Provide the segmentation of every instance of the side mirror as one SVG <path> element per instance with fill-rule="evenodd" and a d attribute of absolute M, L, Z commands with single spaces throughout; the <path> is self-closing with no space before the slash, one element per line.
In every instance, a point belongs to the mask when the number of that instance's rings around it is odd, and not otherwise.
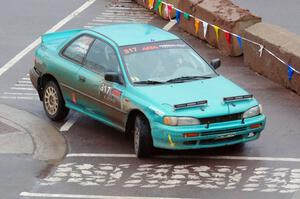
<path fill-rule="evenodd" d="M 118 73 L 112 72 L 106 72 L 104 76 L 104 78 L 106 81 L 113 82 L 121 84 L 120 78 Z"/>
<path fill-rule="evenodd" d="M 221 60 L 218 58 L 216 59 L 211 60 L 210 65 L 211 63 L 211 67 L 212 65 L 214 69 L 216 69 L 220 67 L 221 65 Z"/>

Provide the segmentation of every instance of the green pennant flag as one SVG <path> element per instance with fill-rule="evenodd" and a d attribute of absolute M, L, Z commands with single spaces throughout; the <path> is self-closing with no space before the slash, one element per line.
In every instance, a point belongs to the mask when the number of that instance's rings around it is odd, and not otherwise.
<path fill-rule="evenodd" d="M 158 11 L 160 4 L 161 6 L 162 0 L 158 0 L 156 6 L 155 7 L 155 11 Z"/>
<path fill-rule="evenodd" d="M 184 18 L 187 20 L 189 20 L 190 16 L 188 13 L 184 13 Z"/>

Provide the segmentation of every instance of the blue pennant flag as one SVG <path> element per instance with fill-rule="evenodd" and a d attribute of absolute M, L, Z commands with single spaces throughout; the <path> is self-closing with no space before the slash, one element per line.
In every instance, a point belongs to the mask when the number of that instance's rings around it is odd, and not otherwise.
<path fill-rule="evenodd" d="M 176 10 L 176 20 L 178 24 L 180 20 L 180 18 L 181 12 L 178 10 Z"/>
<path fill-rule="evenodd" d="M 241 37 L 237 35 L 237 39 L 239 46 L 241 50 L 243 49 L 242 38 Z"/>
<path fill-rule="evenodd" d="M 291 65 L 288 65 L 288 79 L 289 81 L 292 80 L 292 77 L 294 73 L 294 71 Z"/>

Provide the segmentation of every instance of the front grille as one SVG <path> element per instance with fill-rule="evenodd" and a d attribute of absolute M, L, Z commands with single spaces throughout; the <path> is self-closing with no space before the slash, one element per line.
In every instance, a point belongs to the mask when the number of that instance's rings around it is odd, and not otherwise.
<path fill-rule="evenodd" d="M 213 117 L 205 118 L 201 118 L 199 119 L 202 125 L 203 124 L 208 124 L 224 122 L 237 120 L 241 120 L 242 118 L 242 113 L 236 113 L 238 114 L 233 114 L 222 116 Z"/>
<path fill-rule="evenodd" d="M 230 138 L 215 139 L 202 140 L 201 139 L 200 144 L 216 144 L 224 142 L 230 142 L 242 139 L 245 137 L 242 135 L 235 135 L 237 136 L 229 137 Z"/>
<path fill-rule="evenodd" d="M 223 130 L 213 131 L 201 132 L 203 136 L 204 135 L 213 135 L 218 134 L 231 133 L 236 132 L 243 131 L 247 130 L 247 127 L 243 127 L 239 128 L 236 128 Z"/>

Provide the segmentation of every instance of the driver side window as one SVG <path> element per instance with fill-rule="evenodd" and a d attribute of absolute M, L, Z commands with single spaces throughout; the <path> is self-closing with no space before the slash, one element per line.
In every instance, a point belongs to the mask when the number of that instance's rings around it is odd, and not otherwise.
<path fill-rule="evenodd" d="M 114 50 L 111 46 L 104 42 L 100 40 L 96 39 L 94 43 L 92 45 L 87 55 L 85 60 L 84 67 L 85 67 L 90 70 L 99 74 L 103 74 L 106 72 L 118 72 L 118 69 L 119 65 L 117 57 Z"/>

